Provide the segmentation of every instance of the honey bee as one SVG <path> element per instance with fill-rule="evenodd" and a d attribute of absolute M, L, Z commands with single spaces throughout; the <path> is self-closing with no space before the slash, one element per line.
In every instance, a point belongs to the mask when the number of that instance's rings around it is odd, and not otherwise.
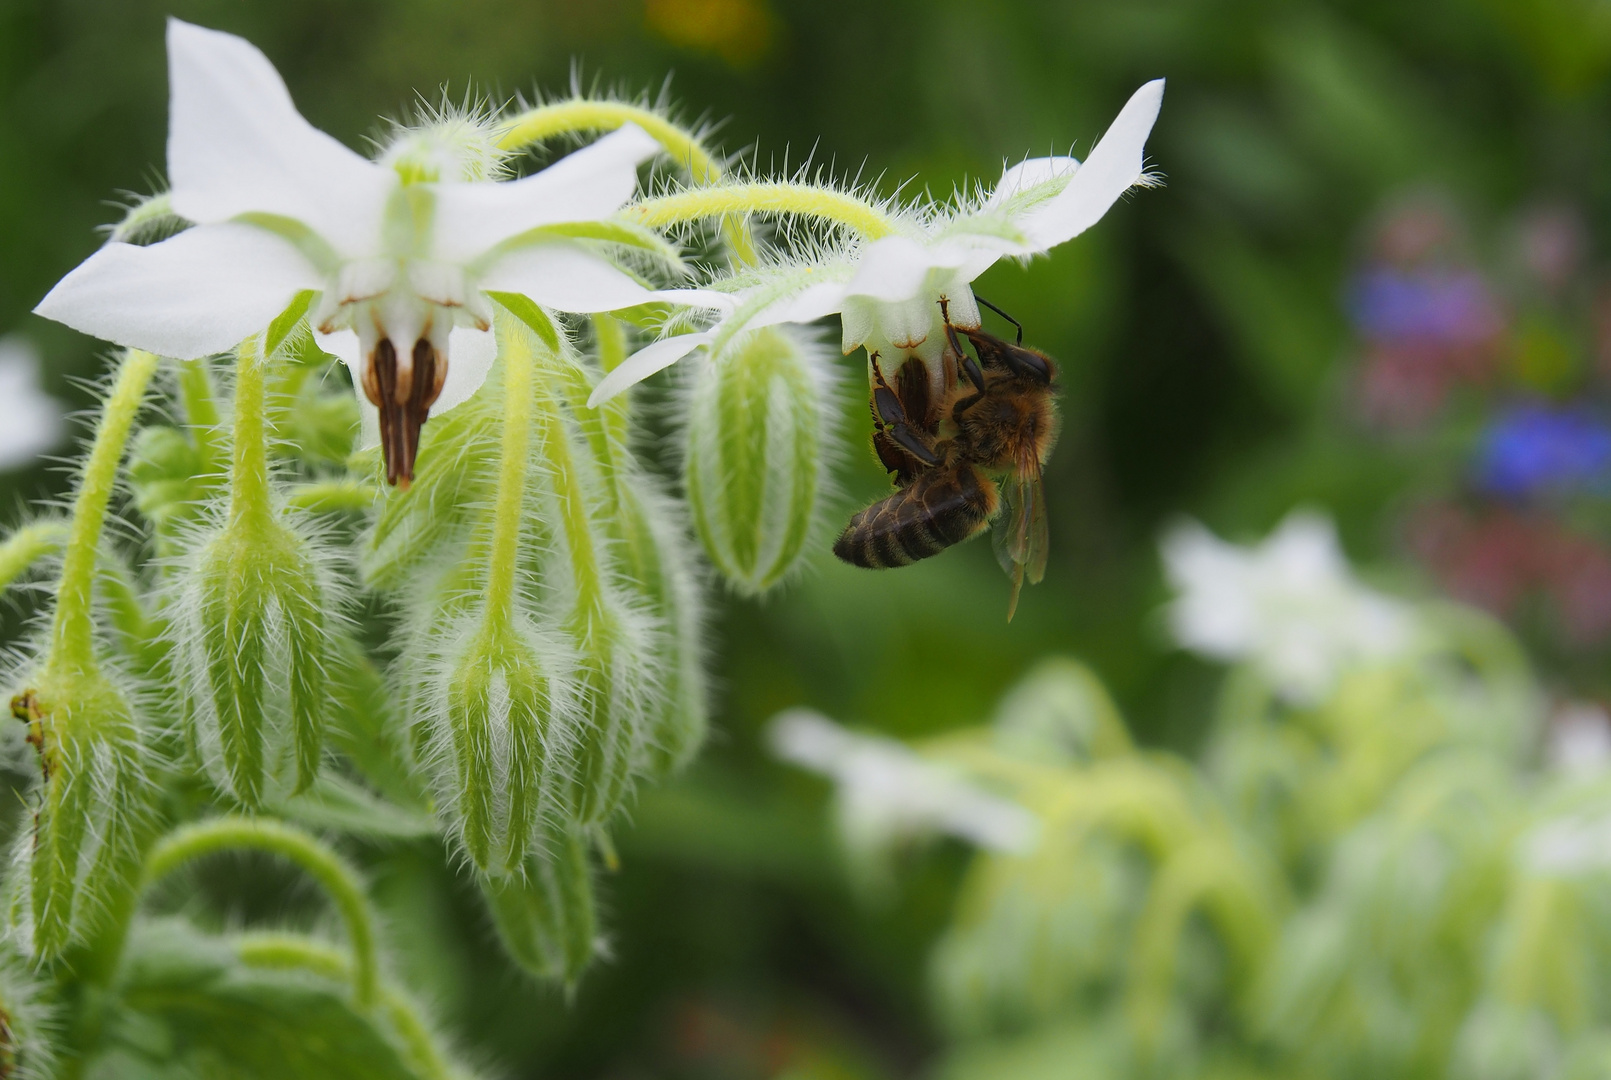
<path fill-rule="evenodd" d="M 995 521 L 994 545 L 997 558 L 1014 583 L 1007 618 L 1012 619 L 1024 579 L 1038 583 L 1043 577 L 1049 543 L 1041 469 L 1058 432 L 1054 402 L 1056 366 L 1047 355 L 1022 345 L 1022 328 L 1013 344 L 986 332 L 951 325 L 945 300 L 940 300 L 948 341 L 945 367 L 958 373 L 942 380 L 943 392 L 936 398 L 925 362 L 909 357 L 895 373 L 893 383 L 885 377 L 877 352 L 870 355 L 874 380 L 869 402 L 874 422 L 873 447 L 899 489 L 855 514 L 833 547 L 837 557 L 868 569 L 901 566 L 929 557 L 975 536 Z M 963 348 L 963 336 L 973 345 L 974 357 Z"/>

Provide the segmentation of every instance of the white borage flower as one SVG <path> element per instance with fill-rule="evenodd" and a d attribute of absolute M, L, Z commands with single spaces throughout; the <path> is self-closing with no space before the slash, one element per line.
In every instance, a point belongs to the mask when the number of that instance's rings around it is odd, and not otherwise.
<path fill-rule="evenodd" d="M 1353 577 L 1330 519 L 1314 512 L 1295 511 L 1258 547 L 1248 548 L 1221 541 L 1196 522 L 1182 524 L 1171 531 L 1162 544 L 1166 573 L 1179 594 L 1168 610 L 1171 629 L 1181 646 L 1219 661 L 1250 661 L 1287 700 L 1312 705 L 1323 699 L 1345 668 L 1358 662 L 1390 659 L 1413 647 L 1414 620 L 1409 607 L 1364 587 Z"/>
<path fill-rule="evenodd" d="M 950 322 L 959 327 L 978 328 L 981 318 L 970 284 L 1003 257 L 1034 257 L 1076 237 L 1098 221 L 1129 188 L 1154 182 L 1144 167 L 1144 146 L 1161 107 L 1164 79 L 1144 84 L 1129 100 L 1083 164 L 1073 157 L 1038 157 L 1008 168 L 994 188 L 972 206 L 937 215 L 930 221 L 895 222 L 902 231 L 871 241 L 843 257 L 832 257 L 816 265 L 784 267 L 765 281 L 742 287 L 753 274 L 738 275 L 734 309 L 709 330 L 663 338 L 640 351 L 604 377 L 589 403 L 593 407 L 705 345 L 717 350 L 741 331 L 787 322 L 808 322 L 836 313 L 841 316 L 843 353 L 862 347 L 890 356 L 908 353 L 922 357 L 936 373 L 947 342 L 939 301 L 946 300 Z"/>
<path fill-rule="evenodd" d="M 881 851 L 900 841 L 935 834 L 947 834 L 994 851 L 1022 854 L 1034 848 L 1040 827 L 1036 816 L 1016 803 L 985 792 L 951 770 L 924 759 L 896 740 L 856 734 L 811 710 L 795 709 L 778 714 L 769 725 L 768 740 L 777 757 L 827 776 L 837 783 L 839 825 L 848 847 L 862 851 Z"/>
<path fill-rule="evenodd" d="M 222 352 L 263 329 L 302 295 L 318 294 L 309 315 L 323 346 L 353 366 L 362 395 L 376 405 L 390 481 L 409 480 L 419 426 L 433 407 L 439 413 L 467 399 L 484 380 L 495 353 L 488 294 L 515 293 L 546 307 L 573 312 L 602 312 L 660 299 L 700 302 L 701 293 L 653 293 L 577 237 L 581 225 L 607 220 L 634 194 L 638 165 L 660 149 L 643 130 L 629 125 L 525 179 L 496 183 L 478 155 L 454 152 L 453 139 L 398 140 L 397 152 L 372 162 L 311 125 L 298 113 L 277 71 L 259 49 L 238 37 L 170 19 L 167 33 L 171 86 L 168 162 L 171 211 L 195 226 L 145 248 L 113 239 L 55 286 L 35 312 L 106 340 L 182 359 Z"/>

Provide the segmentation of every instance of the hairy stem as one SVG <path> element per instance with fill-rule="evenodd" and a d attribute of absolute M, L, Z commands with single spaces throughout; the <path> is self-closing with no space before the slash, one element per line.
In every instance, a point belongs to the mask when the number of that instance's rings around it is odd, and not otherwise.
<path fill-rule="evenodd" d="M 266 363 L 260 352 L 258 342 L 254 337 L 242 343 L 238 351 L 234 409 L 234 438 L 232 451 L 229 523 L 233 527 L 249 521 L 254 523 L 266 521 L 272 516 L 272 503 L 267 464 L 266 395 Z"/>
<path fill-rule="evenodd" d="M 72 516 L 59 586 L 47 666 L 58 671 L 94 671 L 93 626 L 93 602 L 98 550 L 108 505 L 116 483 L 117 472 L 134 421 L 158 361 L 156 355 L 140 350 L 127 351 L 111 393 L 106 402 L 82 477 Z"/>
<path fill-rule="evenodd" d="M 647 199 L 623 211 L 643 225 L 658 228 L 713 217 L 738 214 L 769 213 L 810 217 L 844 226 L 867 240 L 875 240 L 891 234 L 895 227 L 883 210 L 866 200 L 850 194 L 805 184 L 786 182 L 755 182 L 726 184 L 672 193 Z"/>
<path fill-rule="evenodd" d="M 629 123 L 635 124 L 660 143 L 670 157 L 686 168 L 693 183 L 700 185 L 715 183 L 723 176 L 722 166 L 693 133 L 677 125 L 653 109 L 622 102 L 574 99 L 545 104 L 526 111 L 510 120 L 499 145 L 506 150 L 518 150 L 563 134 L 615 130 Z M 724 238 L 737 262 L 753 266 L 758 260 L 753 240 L 741 215 L 723 215 L 721 223 Z"/>
<path fill-rule="evenodd" d="M 0 545 L 0 589 L 4 589 L 41 559 L 61 549 L 68 540 L 69 528 L 65 522 L 52 521 L 37 523 L 19 528 Z"/>
<path fill-rule="evenodd" d="M 205 359 L 180 361 L 178 382 L 181 400 L 201 464 L 201 473 L 205 476 L 212 476 L 222 472 L 224 465 L 220 436 L 220 420 L 209 362 Z"/>
<path fill-rule="evenodd" d="M 187 825 L 167 835 L 154 847 L 146 859 L 144 881 L 148 885 L 190 861 L 224 851 L 250 849 L 278 855 L 296 863 L 324 888 L 343 917 L 353 957 L 352 975 L 356 1002 L 365 1008 L 375 1000 L 377 981 L 375 918 L 355 871 L 337 854 L 313 836 L 301 830 L 270 819 L 225 816 Z"/>
<path fill-rule="evenodd" d="M 516 589 L 520 531 L 523 514 L 533 406 L 533 374 L 536 361 L 533 351 L 533 338 L 515 325 L 506 325 L 500 333 L 500 355 L 504 368 L 503 427 L 500 450 L 500 467 L 493 509 L 493 524 L 487 583 L 487 621 L 506 628 L 511 618 Z"/>
<path fill-rule="evenodd" d="M 236 953 L 248 967 L 303 970 L 336 981 L 352 979 L 352 967 L 344 954 L 321 943 L 298 935 L 275 933 L 244 934 L 234 941 Z M 387 1019 L 402 1043 L 413 1066 L 426 1080 L 451 1080 L 460 1075 L 448 1062 L 430 1029 L 407 998 L 383 983 L 378 988 L 378 1001 Z"/>

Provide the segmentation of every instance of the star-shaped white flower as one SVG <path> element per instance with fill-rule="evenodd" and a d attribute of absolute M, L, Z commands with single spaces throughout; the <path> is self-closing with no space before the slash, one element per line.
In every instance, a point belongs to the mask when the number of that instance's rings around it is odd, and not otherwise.
<path fill-rule="evenodd" d="M 390 480 L 410 478 L 420 425 L 433 407 L 439 413 L 466 399 L 483 381 L 495 353 L 488 293 L 509 292 L 561 311 L 598 312 L 639 304 L 658 297 L 584 243 L 562 234 L 613 215 L 637 188 L 637 165 L 658 151 L 658 144 L 639 128 L 627 126 L 524 180 L 501 182 L 444 174 L 442 160 L 368 160 L 306 122 L 268 58 L 242 38 L 170 19 L 168 27 L 171 97 L 168 167 L 173 211 L 196 225 L 148 248 L 112 241 L 67 275 L 37 306 L 36 312 L 108 341 L 182 359 L 226 351 L 264 328 L 305 290 L 318 293 L 310 317 L 315 329 L 335 337 L 321 342 L 355 366 L 355 381 L 378 409 Z"/>
<path fill-rule="evenodd" d="M 1304 705 L 1322 701 L 1344 669 L 1356 663 L 1392 659 L 1414 646 L 1415 622 L 1409 607 L 1362 586 L 1352 575 L 1329 517 L 1296 510 L 1259 547 L 1247 548 L 1221 541 L 1197 523 L 1186 523 L 1173 530 L 1162 545 L 1167 576 L 1180 594 L 1167 611 L 1174 636 L 1183 647 L 1220 661 L 1251 661 L 1285 698 Z"/>
<path fill-rule="evenodd" d="M 822 715 L 803 708 L 780 713 L 769 725 L 769 740 L 776 756 L 832 778 L 837 783 L 839 826 L 848 847 L 870 852 L 885 849 L 899 841 L 942 832 L 990 850 L 1024 854 L 1036 844 L 1039 827 L 1037 817 L 1016 803 L 983 791 L 955 772 L 922 758 L 898 741 L 852 733 Z"/>
<path fill-rule="evenodd" d="M 847 354 L 862 346 L 889 356 L 908 353 L 922 357 L 934 368 L 947 343 L 939 302 L 946 299 L 951 322 L 958 327 L 977 328 L 981 321 L 970 283 L 1002 258 L 1038 256 L 1092 227 L 1130 187 L 1150 182 L 1144 167 L 1144 148 L 1161 106 L 1165 80 L 1153 80 L 1136 91 L 1083 164 L 1072 157 L 1033 158 L 1007 169 L 988 197 L 974 207 L 869 243 L 847 259 L 784 271 L 775 279 L 737 293 L 733 312 L 709 330 L 660 339 L 628 359 L 603 379 L 589 404 L 596 405 L 703 346 L 719 346 L 743 330 L 786 322 L 807 322 L 835 313 L 841 314 L 843 351 Z"/>

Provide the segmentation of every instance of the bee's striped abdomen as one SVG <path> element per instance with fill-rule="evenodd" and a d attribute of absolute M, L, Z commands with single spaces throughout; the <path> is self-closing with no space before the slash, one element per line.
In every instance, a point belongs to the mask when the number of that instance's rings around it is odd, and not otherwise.
<path fill-rule="evenodd" d="M 870 569 L 903 566 L 934 555 L 981 532 L 998 507 L 995 486 L 976 466 L 965 464 L 953 469 L 939 469 L 922 474 L 911 484 L 856 514 L 835 544 L 834 552 L 841 560 Z"/>

